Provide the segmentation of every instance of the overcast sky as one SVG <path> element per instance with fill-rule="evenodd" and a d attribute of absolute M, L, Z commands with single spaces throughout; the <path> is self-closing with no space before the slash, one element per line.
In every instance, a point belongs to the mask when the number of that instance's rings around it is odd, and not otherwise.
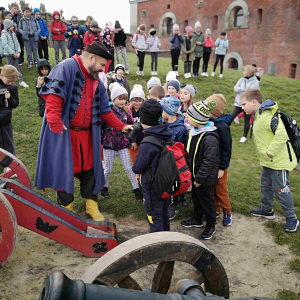
<path fill-rule="evenodd" d="M 54 10 L 58 10 L 62 9 L 65 19 L 70 20 L 71 16 L 75 15 L 80 19 L 85 19 L 87 15 L 91 15 L 98 23 L 102 29 L 107 21 L 111 21 L 114 27 L 114 24 L 117 19 L 126 32 L 129 32 L 130 26 L 130 9 L 129 0 L 92 0 L 74 1 L 52 0 L 25 0 L 33 8 L 39 8 L 41 2 L 45 4 L 47 12 L 53 13 Z M 11 0 L 10 3 L 14 2 Z"/>

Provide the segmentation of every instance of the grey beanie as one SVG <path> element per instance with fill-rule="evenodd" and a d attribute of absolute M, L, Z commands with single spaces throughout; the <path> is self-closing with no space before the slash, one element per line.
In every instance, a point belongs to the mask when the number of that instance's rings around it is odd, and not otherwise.
<path fill-rule="evenodd" d="M 149 81 L 147 83 L 147 88 L 148 90 L 154 86 L 161 86 L 161 82 L 159 78 L 157 77 L 151 77 Z"/>
<path fill-rule="evenodd" d="M 210 29 L 206 29 L 205 34 L 206 35 L 211 34 L 211 30 Z"/>
<path fill-rule="evenodd" d="M 119 85 L 114 87 L 113 88 L 111 92 L 111 100 L 113 101 L 119 96 L 124 94 L 128 95 L 128 94 L 127 90 L 123 87 Z"/>
<path fill-rule="evenodd" d="M 194 98 L 195 95 L 197 91 L 197 87 L 193 85 L 186 85 L 183 87 L 180 88 L 183 89 L 184 89 L 188 91 L 192 98 Z"/>
<path fill-rule="evenodd" d="M 201 28 L 201 24 L 198 20 L 195 24 L 195 29 L 200 28 Z"/>
<path fill-rule="evenodd" d="M 142 85 L 138 84 L 135 84 L 131 92 L 130 97 L 130 101 L 133 98 L 143 98 L 141 99 L 145 100 L 145 93 L 144 93 Z"/>
<path fill-rule="evenodd" d="M 3 21 L 4 29 L 6 29 L 6 30 L 13 26 L 14 26 L 14 25 L 13 21 L 12 21 L 8 19 L 7 19 Z"/>
<path fill-rule="evenodd" d="M 73 22 L 77 22 L 78 24 L 78 18 L 76 16 L 72 16 L 71 19 L 71 24 Z"/>
<path fill-rule="evenodd" d="M 91 23 L 91 27 L 90 25 L 91 28 L 96 27 L 98 27 L 98 22 L 96 20 L 92 20 Z"/>

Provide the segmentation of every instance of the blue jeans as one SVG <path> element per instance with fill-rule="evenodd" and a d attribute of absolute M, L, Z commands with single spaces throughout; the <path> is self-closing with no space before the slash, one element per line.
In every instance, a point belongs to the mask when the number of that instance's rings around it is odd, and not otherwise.
<path fill-rule="evenodd" d="M 24 40 L 24 42 L 27 54 L 27 59 L 28 63 L 32 63 L 34 61 L 35 63 L 38 62 L 38 42 L 37 40 L 36 42 L 34 37 L 29 37 L 29 40 L 27 41 Z M 32 60 L 32 56 L 33 54 L 33 58 Z"/>

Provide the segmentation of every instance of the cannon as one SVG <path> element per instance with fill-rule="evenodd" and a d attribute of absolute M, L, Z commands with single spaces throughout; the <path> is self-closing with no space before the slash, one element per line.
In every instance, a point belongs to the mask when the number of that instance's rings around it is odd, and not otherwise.
<path fill-rule="evenodd" d="M 118 245 L 116 225 L 110 222 L 95 222 L 91 220 L 87 220 L 64 208 L 40 194 L 32 190 L 30 175 L 24 164 L 16 157 L 10 153 L 0 148 L 0 163 L 3 161 L 9 162 L 10 172 L 0 172 L 0 268 L 6 263 L 12 253 L 16 241 L 17 233 L 17 225 L 21 226 L 67 246 L 80 252 L 87 257 L 100 257 Z M 15 174 L 18 180 L 9 179 Z"/>
<path fill-rule="evenodd" d="M 71 280 L 61 272 L 54 272 L 46 278 L 40 293 L 39 300 L 113 300 L 117 299 L 136 300 L 140 299 L 147 300 L 220 300 L 229 298 L 229 283 L 225 270 L 216 256 L 202 243 L 198 240 L 185 234 L 174 232 L 161 232 L 143 235 L 129 240 L 116 247 L 99 259 L 85 272 L 80 280 Z M 156 267 L 151 282 L 151 288 L 142 288 L 134 274 L 138 270 L 149 267 L 150 264 Z M 190 271 L 185 273 L 183 279 L 176 282 L 171 278 L 176 274 L 175 264 L 185 263 Z M 276 300 L 269 298 L 251 297 L 253 298 L 238 298 L 242 300 Z M 146 269 L 146 273 L 150 280 L 150 272 Z"/>

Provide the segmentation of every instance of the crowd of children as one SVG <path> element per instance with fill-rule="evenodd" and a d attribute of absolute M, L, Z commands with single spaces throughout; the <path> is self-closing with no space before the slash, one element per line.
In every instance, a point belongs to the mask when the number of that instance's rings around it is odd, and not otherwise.
<path fill-rule="evenodd" d="M 195 24 L 195 29 L 189 26 L 185 27 L 186 35 L 182 36 L 179 31 L 179 26 L 175 24 L 170 38 L 172 71 L 167 74 L 164 86 L 157 76 L 158 55 L 161 44 L 155 29 L 151 28 L 147 36 L 145 24 L 140 25 L 131 42 L 136 51 L 138 62 L 137 74 L 143 76 L 145 52 L 149 48 L 151 55 L 151 77 L 147 84 L 146 94 L 141 85 L 135 84 L 131 90 L 127 75 L 131 72 L 126 53 L 126 37 L 120 23 L 116 20 L 114 29 L 109 21 L 100 34 L 98 22 L 88 15 L 85 26 L 80 26 L 77 16 L 73 16 L 68 27 L 62 21 L 59 11 L 54 11 L 50 29 L 54 46 L 56 63 L 60 63 L 59 48 L 62 53 L 62 59 L 66 59 L 66 47 L 65 40 L 67 38 L 70 57 L 82 54 L 86 45 L 101 41 L 112 55 L 116 54 L 118 64 L 114 67 L 114 59 L 108 62 L 106 70 L 107 78 L 102 71 L 98 76 L 106 86 L 112 110 L 116 117 L 126 124 L 134 124 L 138 133 L 132 138 L 102 122 L 102 137 L 105 183 L 101 190 L 102 197 L 109 197 L 108 188 L 115 157 L 119 158 L 131 184 L 131 188 L 137 201 L 143 202 L 150 227 L 150 232 L 170 230 L 170 220 L 174 219 L 179 211 L 179 205 L 188 206 L 186 193 L 162 199 L 153 187 L 153 177 L 160 163 L 162 148 L 154 143 L 143 142 L 144 137 L 153 137 L 160 139 L 162 144 L 181 143 L 186 147 L 188 165 L 192 176 L 190 187 L 186 192 L 190 192 L 195 212 L 190 218 L 181 222 L 182 226 L 201 228 L 207 222 L 200 238 L 210 239 L 216 231 L 216 218 L 223 214 L 223 226 L 232 225 L 232 209 L 227 188 L 228 174 L 232 150 L 232 139 L 229 125 L 244 111 L 245 125 L 241 143 L 246 142 L 250 126 L 250 119 L 254 120 L 253 128 L 254 138 L 263 168 L 261 184 L 262 196 L 262 208 L 251 210 L 252 215 L 274 219 L 273 198 L 274 193 L 282 206 L 286 219 L 285 230 L 291 232 L 296 231 L 299 223 L 295 213 L 292 196 L 289 187 L 289 172 L 298 164 L 293 149 L 285 147 L 288 138 L 280 117 L 273 118 L 278 108 L 275 102 L 268 100 L 262 103 L 262 96 L 259 90 L 261 73 L 257 73 L 256 66 L 248 65 L 244 67 L 244 77 L 239 80 L 233 89 L 237 93 L 231 114 L 225 114 L 226 100 L 222 94 L 215 94 L 202 101 L 194 103 L 197 87 L 190 84 L 181 84 L 176 78 L 178 74 L 178 63 L 180 55 L 184 65 L 184 78 L 199 77 L 200 62 L 203 57 L 202 76 L 208 77 L 207 69 L 212 49 L 215 45 L 216 60 L 211 76 L 215 76 L 215 72 L 220 60 L 220 77 L 223 78 L 223 63 L 228 47 L 227 35 L 223 31 L 215 42 L 211 38 L 211 30 L 207 28 L 204 35 L 199 20 Z M 11 4 L 11 12 L 1 11 L 2 16 L 0 53 L 6 58 L 7 65 L 1 69 L 0 80 L 0 146 L 15 155 L 11 119 L 12 111 L 19 103 L 17 86 L 13 83 L 18 77 L 20 86 L 29 87 L 23 80 L 19 67 L 23 63 L 21 39 L 25 46 L 29 68 L 36 66 L 39 76 L 36 81 L 36 92 L 38 97 L 39 115 L 45 117 L 45 101 L 38 95 L 51 69 L 48 51 L 48 29 L 39 9 L 33 9 L 34 17 L 29 7 L 23 7 L 23 18 L 18 13 L 18 5 Z M 10 161 L 1 162 L 7 169 Z M 269 123 L 273 131 L 265 129 Z"/>

